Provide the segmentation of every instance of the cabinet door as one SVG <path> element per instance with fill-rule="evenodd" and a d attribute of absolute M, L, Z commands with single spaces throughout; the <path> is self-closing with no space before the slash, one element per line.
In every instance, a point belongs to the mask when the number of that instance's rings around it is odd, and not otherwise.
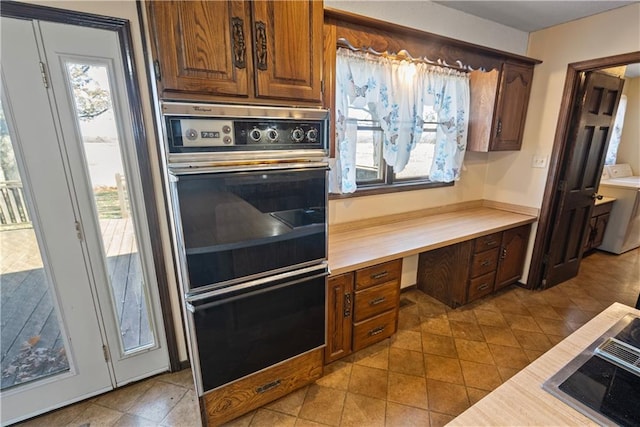
<path fill-rule="evenodd" d="M 313 0 L 301 0 L 297 1 L 252 1 L 254 53 L 256 98 L 268 98 L 302 100 L 321 103 L 321 87 L 323 40 L 323 1 Z"/>
<path fill-rule="evenodd" d="M 521 277 L 525 258 L 530 230 L 530 224 L 512 229 L 503 232 L 502 245 L 500 251 L 500 257 L 496 274 L 495 285 L 494 290 L 497 290 L 515 282 Z"/>
<path fill-rule="evenodd" d="M 347 273 L 338 276 L 330 277 L 328 281 L 327 304 L 327 344 L 325 350 L 325 363 L 331 362 L 347 355 L 351 353 L 353 305 L 353 273 Z"/>
<path fill-rule="evenodd" d="M 504 63 L 500 79 L 500 85 L 494 121 L 493 138 L 490 145 L 490 150 L 520 150 L 522 137 L 533 75 L 533 66 L 522 65 L 518 64 Z"/>
<path fill-rule="evenodd" d="M 470 263 L 473 247 L 473 241 L 469 240 L 464 242 L 425 252 L 419 255 L 417 278 L 417 288 L 425 293 L 454 308 L 467 303 L 466 291 L 470 268 Z"/>
<path fill-rule="evenodd" d="M 591 245 L 591 247 L 597 247 L 602 244 L 604 235 L 609 218 L 609 213 L 597 216 L 595 227 L 595 231 Z"/>
<path fill-rule="evenodd" d="M 187 97 L 192 94 L 247 97 L 249 93 L 248 77 L 251 70 L 250 21 L 248 6 L 244 1 L 147 1 L 149 15 L 150 29 L 155 51 L 157 80 L 163 98 L 180 97 Z"/>

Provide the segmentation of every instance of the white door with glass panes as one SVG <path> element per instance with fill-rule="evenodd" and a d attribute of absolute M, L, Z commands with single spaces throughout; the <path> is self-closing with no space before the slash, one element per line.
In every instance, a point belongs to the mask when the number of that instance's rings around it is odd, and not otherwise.
<path fill-rule="evenodd" d="M 0 295 L 2 306 L 2 378 L 1 399 L 3 425 L 41 413 L 169 369 L 168 358 L 138 169 L 118 33 L 112 31 L 38 21 L 2 18 L 2 99 L 0 125 Z"/>

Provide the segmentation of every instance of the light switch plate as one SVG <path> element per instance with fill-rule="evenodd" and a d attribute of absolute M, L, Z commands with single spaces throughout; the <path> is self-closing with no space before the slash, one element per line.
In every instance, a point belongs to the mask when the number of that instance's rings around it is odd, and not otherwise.
<path fill-rule="evenodd" d="M 532 162 L 532 167 L 535 168 L 545 168 L 547 164 L 547 157 L 545 156 L 534 156 Z"/>

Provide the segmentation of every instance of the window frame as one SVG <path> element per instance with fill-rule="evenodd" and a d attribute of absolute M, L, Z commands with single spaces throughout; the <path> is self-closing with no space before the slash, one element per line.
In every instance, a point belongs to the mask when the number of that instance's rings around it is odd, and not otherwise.
<path fill-rule="evenodd" d="M 454 185 L 454 182 L 434 182 L 429 180 L 428 176 L 413 178 L 396 178 L 393 167 L 386 164 L 383 155 L 379 158 L 383 164 L 378 167 L 382 170 L 382 179 L 363 183 L 358 181 L 356 191 L 352 193 L 329 193 L 329 199 L 338 199 L 362 196 L 400 192 L 432 188 L 449 187 Z M 371 131 L 378 131 L 382 132 L 382 128 L 379 124 L 375 124 L 377 121 L 373 119 L 363 119 L 351 117 L 346 119 L 361 122 L 370 122 L 373 124 L 365 126 L 358 124 L 356 130 Z M 435 127 L 426 127 L 430 125 L 438 125 L 438 122 L 424 122 L 423 132 L 436 132 Z"/>

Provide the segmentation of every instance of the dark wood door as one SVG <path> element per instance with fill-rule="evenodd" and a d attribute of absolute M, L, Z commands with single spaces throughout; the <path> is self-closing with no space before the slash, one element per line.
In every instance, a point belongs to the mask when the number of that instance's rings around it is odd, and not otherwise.
<path fill-rule="evenodd" d="M 490 150 L 494 151 L 507 150 L 520 150 L 522 138 L 533 74 L 533 66 L 505 63 L 501 72 L 493 132 L 494 137 L 490 144 Z"/>
<path fill-rule="evenodd" d="M 554 217 L 551 237 L 544 258 L 545 270 L 542 283 L 545 288 L 574 277 L 578 271 L 583 252 L 582 247 L 586 234 L 590 229 L 589 224 L 597 188 L 598 188 L 613 124 L 623 86 L 625 80 L 600 72 L 590 72 L 581 76 L 581 88 L 571 121 L 572 127 L 567 145 L 569 147 L 568 160 L 560 174 L 558 189 L 558 202 Z"/>
<path fill-rule="evenodd" d="M 341 275 L 330 277 L 328 281 L 327 304 L 327 340 L 325 351 L 325 364 L 350 354 L 352 350 L 352 322 L 354 305 L 353 288 L 353 273 L 346 273 Z"/>
<path fill-rule="evenodd" d="M 151 33 L 156 59 L 156 77 L 162 98 L 181 97 L 193 97 L 193 95 L 206 95 L 244 97 L 249 95 L 249 76 L 252 71 L 251 38 L 249 7 L 244 1 L 147 1 Z"/>
<path fill-rule="evenodd" d="M 502 239 L 494 289 L 498 290 L 521 279 L 530 231 L 530 225 L 526 225 L 504 231 Z"/>
<path fill-rule="evenodd" d="M 253 27 L 256 98 L 268 98 L 302 100 L 321 103 L 321 84 L 323 49 L 323 19 L 324 13 L 322 1 L 314 0 L 302 1 L 252 1 Z"/>

